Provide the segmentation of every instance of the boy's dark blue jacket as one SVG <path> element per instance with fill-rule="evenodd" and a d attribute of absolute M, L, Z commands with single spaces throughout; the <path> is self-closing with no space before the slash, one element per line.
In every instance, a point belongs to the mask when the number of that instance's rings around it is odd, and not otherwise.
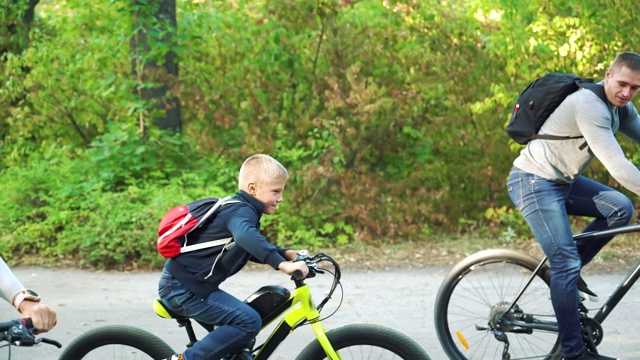
<path fill-rule="evenodd" d="M 232 198 L 241 202 L 222 205 L 209 223 L 188 235 L 188 243 L 192 244 L 232 237 L 235 242 L 229 247 L 220 246 L 184 253 L 165 262 L 165 269 L 169 272 L 186 287 L 200 297 L 205 299 L 212 292 L 217 290 L 220 284 L 229 277 L 235 274 L 250 261 L 267 264 L 277 270 L 279 264 L 286 260 L 284 255 L 286 250 L 269 243 L 259 231 L 260 221 L 265 204 L 254 198 L 244 191 L 240 190 Z"/>

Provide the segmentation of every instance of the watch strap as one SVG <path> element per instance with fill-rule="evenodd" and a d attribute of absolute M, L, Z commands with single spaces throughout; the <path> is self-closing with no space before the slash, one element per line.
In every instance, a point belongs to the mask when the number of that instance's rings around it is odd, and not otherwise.
<path fill-rule="evenodd" d="M 26 300 L 34 302 L 39 302 L 40 298 L 37 293 L 31 290 L 22 290 L 22 291 L 15 295 L 13 300 L 13 304 L 16 309 L 18 309 L 22 302 Z"/>

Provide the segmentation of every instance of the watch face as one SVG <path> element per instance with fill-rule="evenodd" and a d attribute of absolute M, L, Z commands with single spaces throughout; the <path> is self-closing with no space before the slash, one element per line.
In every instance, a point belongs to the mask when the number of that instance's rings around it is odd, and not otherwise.
<path fill-rule="evenodd" d="M 25 292 L 24 299 L 27 300 L 35 302 L 39 302 L 40 301 L 40 297 L 39 296 L 35 291 L 31 290 L 26 290 Z"/>

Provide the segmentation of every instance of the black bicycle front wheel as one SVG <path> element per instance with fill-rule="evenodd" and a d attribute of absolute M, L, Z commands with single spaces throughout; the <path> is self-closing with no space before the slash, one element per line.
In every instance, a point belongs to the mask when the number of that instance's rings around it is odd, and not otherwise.
<path fill-rule="evenodd" d="M 335 351 L 339 352 L 341 360 L 364 360 L 368 359 L 391 360 L 430 360 L 428 354 L 411 338 L 393 329 L 374 324 L 354 324 L 340 327 L 327 332 L 327 336 Z M 325 353 L 318 340 L 314 340 L 301 351 L 296 360 L 316 360 L 329 359 Z"/>
<path fill-rule="evenodd" d="M 142 329 L 124 325 L 113 325 L 111 326 L 105 326 L 93 329 L 81 335 L 75 339 L 68 345 L 60 356 L 59 360 L 107 360 L 114 359 L 124 360 L 163 359 L 169 357 L 174 353 L 172 348 L 165 342 L 156 336 Z"/>
<path fill-rule="evenodd" d="M 530 256 L 515 251 L 499 249 L 482 251 L 468 257 L 456 265 L 445 278 L 437 294 L 434 309 L 434 317 L 437 334 L 442 347 L 450 359 L 486 360 L 495 359 L 561 359 L 559 341 L 557 331 L 532 330 L 525 327 L 508 326 L 500 320 L 507 316 L 509 320 L 519 319 L 526 322 L 532 319 L 540 319 L 549 322 L 555 322 L 554 312 L 550 298 L 550 269 L 546 265 L 541 268 L 516 304 L 506 313 L 516 296 L 530 278 L 540 261 Z"/>

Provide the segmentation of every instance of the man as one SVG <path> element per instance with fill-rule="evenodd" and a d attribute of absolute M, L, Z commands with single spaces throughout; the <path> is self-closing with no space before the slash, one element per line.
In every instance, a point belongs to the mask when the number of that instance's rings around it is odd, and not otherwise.
<path fill-rule="evenodd" d="M 536 139 L 528 143 L 515 160 L 507 184 L 510 197 L 525 219 L 549 260 L 552 273 L 550 289 L 552 302 L 558 323 L 564 359 L 613 359 L 587 350 L 582 339 L 578 308 L 580 300 L 578 290 L 581 268 L 587 264 L 611 238 L 574 242 L 568 214 L 594 218 L 583 231 L 603 230 L 628 224 L 634 216 L 634 204 L 622 193 L 582 175 L 593 159 L 597 158 L 617 182 L 635 194 L 640 195 L 640 171 L 626 157 L 615 137 L 618 130 L 640 145 L 640 121 L 637 110 L 631 102 L 640 88 L 640 54 L 624 51 L 617 56 L 606 71 L 603 84 L 608 103 L 603 102 L 593 91 L 583 89 L 569 95 L 551 115 L 540 130 L 540 134 L 576 137 L 571 139 L 555 140 Z M 621 120 L 618 116 L 618 107 L 627 107 L 628 115 Z M 582 284 L 581 289 L 587 293 L 586 285 Z"/>

